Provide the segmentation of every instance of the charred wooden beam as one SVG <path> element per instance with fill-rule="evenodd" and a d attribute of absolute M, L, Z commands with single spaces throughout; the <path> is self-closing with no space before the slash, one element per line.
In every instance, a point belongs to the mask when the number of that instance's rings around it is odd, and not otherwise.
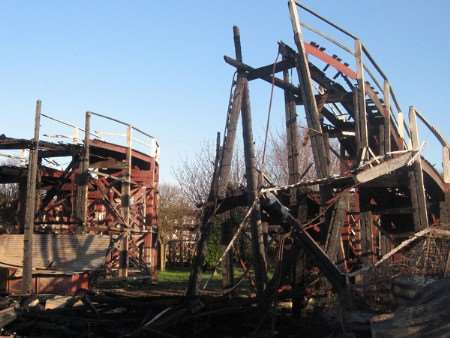
<path fill-rule="evenodd" d="M 288 171 L 289 173 L 288 184 L 292 184 L 298 181 L 300 175 L 299 168 L 300 164 L 299 161 L 298 142 L 299 144 L 298 135 L 298 128 L 296 106 L 295 99 L 293 95 L 288 91 L 284 91 L 285 111 L 286 139 L 288 151 Z M 283 70 L 283 80 L 286 82 L 290 82 L 289 73 L 287 70 Z"/>
<path fill-rule="evenodd" d="M 199 285 L 198 280 L 203 264 L 207 241 L 212 228 L 211 218 L 221 206 L 217 204 L 217 198 L 224 194 L 225 189 L 228 182 L 231 169 L 231 165 L 237 125 L 239 114 L 241 110 L 244 87 L 244 77 L 240 74 L 239 73 L 233 97 L 233 101 L 228 113 L 226 124 L 226 132 L 222 149 L 222 156 L 218 170 L 219 171 L 215 177 L 219 182 L 212 182 L 207 202 L 202 211 L 200 231 L 200 236 L 197 242 L 196 250 L 192 265 L 190 276 L 186 292 L 186 296 L 191 297 L 197 296 L 199 291 Z M 239 28 L 235 26 L 233 29 L 233 34 L 236 58 L 240 63 L 242 60 L 242 52 L 240 40 L 240 33 Z M 213 187 L 217 184 L 217 194 L 215 194 Z M 237 71 L 242 74 L 242 69 Z"/>
<path fill-rule="evenodd" d="M 225 131 L 222 149 L 222 153 L 218 175 L 218 186 L 217 197 L 222 198 L 225 196 L 225 192 L 226 186 L 229 182 L 231 170 L 233 151 L 235 142 L 237 125 L 241 108 L 242 94 L 244 87 L 244 81 L 240 72 L 238 73 L 236 84 L 228 110 Z M 238 26 L 233 26 L 233 34 L 236 58 L 238 62 L 242 62 L 242 54 L 240 38 L 240 32 Z"/>
<path fill-rule="evenodd" d="M 312 257 L 317 265 L 333 287 L 338 293 L 342 295 L 346 294 L 346 281 L 345 277 L 331 260 L 320 246 L 311 236 L 308 232 L 302 229 L 302 224 L 292 215 L 287 207 L 282 204 L 274 194 L 266 194 L 263 202 L 265 206 L 265 210 L 272 213 L 275 212 L 280 213 L 283 218 L 292 224 L 293 234 L 300 242 L 306 253 Z"/>
<path fill-rule="evenodd" d="M 301 94 L 304 104 L 307 123 L 309 130 L 309 134 L 311 141 L 316 171 L 319 178 L 323 178 L 329 176 L 329 166 L 328 159 L 325 155 L 328 151 L 329 146 L 325 137 L 323 134 L 320 119 L 319 112 L 313 90 L 309 66 L 302 35 L 295 1 L 291 0 L 288 2 L 295 42 L 298 50 L 298 56 L 296 59 L 296 66 L 298 75 L 301 85 Z M 328 199 L 329 195 L 328 189 L 322 186 L 321 189 L 321 198 L 323 204 Z"/>
<path fill-rule="evenodd" d="M 244 77 L 244 89 L 242 105 L 242 124 L 244 144 L 244 149 L 247 183 L 247 188 L 249 196 L 249 205 L 252 205 L 254 201 L 258 198 L 258 174 L 256 168 L 256 154 L 254 145 L 252 125 L 252 120 L 248 82 Z M 255 280 L 259 305 L 264 306 L 264 292 L 267 278 L 266 273 L 266 266 L 265 251 L 262 231 L 260 207 L 257 200 L 251 216 L 251 221 L 250 225 L 252 240 L 252 248 L 255 272 Z"/>

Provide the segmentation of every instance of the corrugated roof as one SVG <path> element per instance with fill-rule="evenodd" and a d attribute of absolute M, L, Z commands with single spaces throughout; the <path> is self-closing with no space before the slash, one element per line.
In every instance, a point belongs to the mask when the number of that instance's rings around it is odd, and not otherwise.
<path fill-rule="evenodd" d="M 67 273 L 80 272 L 88 270 L 94 270 L 100 268 L 104 265 L 106 253 L 109 246 L 110 240 L 109 236 L 95 235 L 65 235 L 43 234 L 35 234 L 33 237 L 33 268 L 41 270 L 56 270 Z M 23 264 L 23 235 L 0 235 L 0 265 L 21 268 Z"/>

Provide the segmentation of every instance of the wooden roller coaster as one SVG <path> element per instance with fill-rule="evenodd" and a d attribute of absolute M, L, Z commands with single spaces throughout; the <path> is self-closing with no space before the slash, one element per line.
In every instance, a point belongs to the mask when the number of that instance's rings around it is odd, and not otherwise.
<path fill-rule="evenodd" d="M 407 122 L 389 80 L 359 38 L 309 9 L 290 0 L 289 9 L 295 43 L 295 49 L 284 42 L 278 42 L 278 54 L 282 60 L 260 67 L 252 67 L 243 61 L 239 29 L 234 27 L 235 57 L 224 56 L 225 62 L 236 69 L 237 75 L 233 80 L 233 89 L 227 115 L 224 139 L 218 150 L 209 198 L 203 209 L 201 231 L 186 296 L 193 297 L 199 293 L 198 277 L 214 215 L 239 206 L 248 206 L 247 216 L 231 239 L 223 256 L 223 274 L 227 287 L 233 289 L 232 259 L 224 259 L 233 252 L 234 242 L 249 222 L 252 247 L 252 264 L 257 295 L 260 304 L 264 304 L 285 279 L 283 275 L 289 275 L 288 284 L 301 295 L 311 268 L 317 267 L 339 295 L 347 295 L 352 286 L 367 284 L 373 268 L 398 256 L 406 241 L 431 233 L 428 229 L 432 228 L 444 235 L 448 235 L 445 229 L 449 226 L 450 186 L 449 143 L 412 105 L 409 109 L 409 117 Z M 289 186 L 273 186 L 265 177 L 263 168 L 257 167 L 253 137 L 249 83 L 259 78 L 284 92 L 289 175 Z M 244 194 L 230 194 L 229 184 L 232 157 L 238 121 L 241 114 L 242 119 L 247 185 Z M 299 157 L 298 123 L 297 112 L 299 106 L 304 110 L 313 157 L 316 179 L 304 180 L 299 164 L 303 159 Z M 418 119 L 428 128 L 442 146 L 443 172 L 439 172 L 423 157 L 418 125 Z M 299 9 L 313 16 L 353 42 L 352 48 L 300 20 Z M 276 243 L 279 253 L 273 277 L 268 279 L 267 238 Z M 326 48 L 313 41 L 305 42 L 302 29 L 306 29 L 328 43 Z M 441 275 L 447 273 L 449 252 L 448 244 L 439 261 Z M 341 171 L 336 176 L 330 170 L 330 156 L 338 156 Z M 327 48 L 341 51 L 350 59 L 349 64 L 335 54 L 328 53 Z M 298 83 L 293 80 L 290 70 L 297 71 Z M 290 250 L 283 247 L 287 241 L 294 244 Z"/>

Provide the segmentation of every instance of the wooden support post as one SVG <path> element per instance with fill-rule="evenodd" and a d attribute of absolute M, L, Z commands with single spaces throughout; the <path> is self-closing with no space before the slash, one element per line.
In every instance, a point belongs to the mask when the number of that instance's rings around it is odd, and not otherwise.
<path fill-rule="evenodd" d="M 122 226 L 121 230 L 122 234 L 120 262 L 120 277 L 128 277 L 128 273 L 129 257 L 128 253 L 129 247 L 130 225 L 130 209 L 131 197 L 130 199 L 131 191 L 131 185 L 132 163 L 132 127 L 133 126 L 129 125 L 127 131 L 127 150 L 126 157 L 127 171 L 124 177 L 125 181 L 122 184 L 121 194 L 122 216 L 125 222 Z"/>
<path fill-rule="evenodd" d="M 23 233 L 26 221 L 26 212 L 27 190 L 27 179 L 21 177 L 19 183 L 19 229 L 19 233 Z"/>
<path fill-rule="evenodd" d="M 355 122 L 358 123 L 359 137 L 359 148 L 358 150 L 361 162 L 369 159 L 369 154 L 367 150 L 368 146 L 368 137 L 367 114 L 366 109 L 365 90 L 364 69 L 362 57 L 362 45 L 360 40 L 356 38 L 355 43 L 355 57 L 357 72 L 357 81 L 358 85 L 357 96 L 357 106 L 355 106 Z"/>
<path fill-rule="evenodd" d="M 360 213 L 360 227 L 361 245 L 362 253 L 361 260 L 364 265 L 372 265 L 374 262 L 373 249 L 372 226 L 373 223 L 372 218 L 372 213 L 369 211 L 365 211 Z"/>
<path fill-rule="evenodd" d="M 337 262 L 339 250 L 341 245 L 341 230 L 344 225 L 345 218 L 348 207 L 350 197 L 349 193 L 346 193 L 339 197 L 339 198 L 334 209 L 330 224 L 329 232 L 327 237 L 327 241 L 325 247 L 326 252 L 331 261 L 335 263 Z"/>
<path fill-rule="evenodd" d="M 33 261 L 32 257 L 33 251 L 33 238 L 36 202 L 36 183 L 38 166 L 39 146 L 40 117 L 41 115 L 41 101 L 37 100 L 36 104 L 35 115 L 34 137 L 31 150 L 30 148 L 29 158 L 27 180 L 27 188 L 26 211 L 24 230 L 24 242 L 23 265 L 22 288 L 23 294 L 29 294 L 33 293 L 33 278 L 32 280 Z"/>
<path fill-rule="evenodd" d="M 86 232 L 88 230 L 87 225 L 88 203 L 89 179 L 90 146 L 89 141 L 90 138 L 91 114 L 90 112 L 86 112 L 85 117 L 85 127 L 84 144 L 84 148 L 81 167 L 82 174 L 81 198 L 80 205 L 80 209 L 81 229 Z"/>
<path fill-rule="evenodd" d="M 354 108 L 355 131 L 356 156 L 355 161 L 355 166 L 358 166 L 359 162 L 359 158 L 361 153 L 362 146 L 361 145 L 362 143 L 361 138 L 359 114 L 359 92 L 358 90 L 355 86 L 352 91 L 353 104 Z"/>
<path fill-rule="evenodd" d="M 188 284 L 186 291 L 186 296 L 191 298 L 197 296 L 199 291 L 198 278 L 201 272 L 208 238 L 212 228 L 211 218 L 215 211 L 217 197 L 225 195 L 226 187 L 228 183 L 231 171 L 232 158 L 238 120 L 241 109 L 241 103 L 243 95 L 244 81 L 242 77 L 238 75 L 237 81 L 232 100 L 231 105 L 228 110 L 226 125 L 226 130 L 223 143 L 221 159 L 219 166 L 218 173 L 215 177 L 219 182 L 212 182 L 212 188 L 217 184 L 217 191 L 215 194 L 213 188 L 211 189 L 206 206 L 202 212 L 200 231 L 200 236 L 197 242 L 195 255 L 193 259 L 191 271 Z M 234 25 L 233 32 L 236 58 L 242 61 L 242 53 L 241 49 L 239 28 Z"/>
<path fill-rule="evenodd" d="M 385 143 L 385 139 L 386 125 L 384 120 L 383 123 L 378 124 L 379 132 L 378 138 L 379 142 L 379 155 L 384 157 L 386 148 Z"/>
<path fill-rule="evenodd" d="M 234 282 L 233 273 L 233 263 L 232 265 L 233 257 L 233 250 L 229 250 L 224 256 L 222 262 L 222 287 L 224 290 L 228 289 L 233 286 Z M 233 222 L 235 218 L 231 217 L 232 214 L 232 210 L 227 214 L 229 214 L 228 221 L 223 222 L 222 227 L 222 238 L 221 243 L 223 251 L 226 249 L 232 237 L 232 233 L 234 226 Z"/>
<path fill-rule="evenodd" d="M 288 169 L 289 175 L 288 180 L 288 184 L 293 184 L 298 182 L 300 174 L 299 169 L 300 163 L 299 165 L 298 140 L 298 128 L 296 106 L 295 99 L 291 92 L 284 90 L 285 110 L 286 132 L 287 137 L 288 159 Z M 283 81 L 290 83 L 290 79 L 288 70 L 283 70 Z M 283 56 L 283 60 L 285 60 L 285 56 Z"/>
<path fill-rule="evenodd" d="M 402 141 L 405 148 L 406 149 L 408 149 L 408 146 L 406 142 L 404 137 L 405 133 L 404 124 L 404 116 L 402 112 L 400 112 L 402 111 L 398 112 L 397 117 L 398 133 Z M 399 149 L 402 150 L 404 149 Z"/>
<path fill-rule="evenodd" d="M 242 105 L 242 124 L 244 144 L 244 150 L 246 170 L 247 188 L 249 199 L 248 204 L 252 205 L 255 200 L 259 199 L 258 192 L 258 175 L 256 165 L 256 156 L 253 137 L 252 124 L 252 119 L 248 83 L 247 78 L 244 78 L 244 87 Z M 257 200 L 251 216 L 251 224 L 252 250 L 254 262 L 256 288 L 258 300 L 261 306 L 264 304 L 264 292 L 267 278 L 266 273 L 266 267 L 265 252 L 262 229 L 261 220 L 260 205 Z"/>
<path fill-rule="evenodd" d="M 442 158 L 443 158 L 442 162 L 443 168 L 443 179 L 445 183 L 450 184 L 450 148 L 448 147 L 443 147 L 443 153 Z"/>
<path fill-rule="evenodd" d="M 286 133 L 287 139 L 288 161 L 288 184 L 295 184 L 300 178 L 300 171 L 299 173 L 300 162 L 298 148 L 299 143 L 298 136 L 298 128 L 296 106 L 295 99 L 291 92 L 284 90 L 285 110 Z M 295 206 L 297 203 L 297 189 L 290 189 L 290 206 Z M 288 70 L 287 69 L 283 71 L 283 80 L 288 83 L 291 82 Z M 287 59 L 283 54 L 283 60 Z"/>
<path fill-rule="evenodd" d="M 391 152 L 391 117 L 390 96 L 390 86 L 389 82 L 386 80 L 384 82 L 383 94 L 384 92 L 384 106 L 385 110 L 384 129 L 384 144 L 385 148 L 384 153 L 388 153 Z"/>
<path fill-rule="evenodd" d="M 231 102 L 228 111 L 225 131 L 218 177 L 219 181 L 217 195 L 219 197 L 224 197 L 227 185 L 229 182 L 231 171 L 233 152 L 235 142 L 237 126 L 241 109 L 241 105 L 243 85 L 243 80 L 239 73 L 238 75 L 235 88 Z M 242 52 L 240 38 L 240 31 L 237 26 L 233 26 L 233 34 L 236 58 L 240 62 L 242 62 Z"/>
<path fill-rule="evenodd" d="M 413 216 L 414 214 L 415 231 L 418 231 L 428 227 L 428 218 L 426 198 L 426 194 L 424 185 L 421 156 L 419 154 L 410 171 L 409 170 L 410 188 L 412 206 L 414 211 Z M 415 108 L 411 105 L 409 112 L 409 124 L 411 135 L 412 149 L 419 151 L 420 146 L 419 137 L 416 119 L 416 113 Z"/>
<path fill-rule="evenodd" d="M 305 110 L 306 119 L 309 130 L 308 132 L 310 137 L 316 171 L 319 178 L 324 178 L 329 176 L 329 166 L 328 159 L 326 155 L 328 151 L 329 147 L 323 134 L 320 121 L 320 115 L 313 90 L 308 59 L 306 53 L 303 39 L 295 0 L 289 0 L 288 4 L 289 6 L 290 16 L 293 29 L 295 42 L 298 50 L 298 56 L 296 59 L 296 67 L 301 87 L 301 92 Z M 328 200 L 330 193 L 328 187 L 320 186 L 322 205 Z"/>

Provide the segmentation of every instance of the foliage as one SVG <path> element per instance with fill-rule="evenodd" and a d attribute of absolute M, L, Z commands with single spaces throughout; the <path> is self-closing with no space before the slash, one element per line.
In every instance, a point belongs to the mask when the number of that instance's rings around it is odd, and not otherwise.
<path fill-rule="evenodd" d="M 220 223 L 216 221 L 214 225 L 208 238 L 206 254 L 205 255 L 204 266 L 207 271 L 214 268 L 221 256 L 223 252 L 221 245 L 221 228 Z"/>

